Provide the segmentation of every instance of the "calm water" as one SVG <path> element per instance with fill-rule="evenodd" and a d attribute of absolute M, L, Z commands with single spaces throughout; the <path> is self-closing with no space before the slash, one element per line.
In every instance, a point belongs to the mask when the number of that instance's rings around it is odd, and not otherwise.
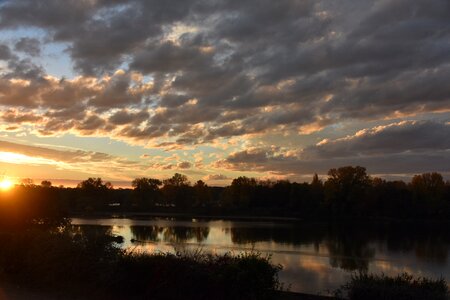
<path fill-rule="evenodd" d="M 272 263 L 283 265 L 283 269 L 280 273 L 280 280 L 293 291 L 324 294 L 335 289 L 347 281 L 351 272 L 361 270 L 392 275 L 406 271 L 419 276 L 443 277 L 450 282 L 450 265 L 448 261 L 450 253 L 450 234 L 446 228 L 439 227 L 379 225 L 375 226 L 349 225 L 299 224 L 273 222 L 203 221 L 193 219 L 188 221 L 161 219 L 144 220 L 124 219 L 84 219 L 74 218 L 71 223 L 76 226 L 85 226 L 89 225 L 106 226 L 113 234 L 123 236 L 125 241 L 122 247 L 137 251 L 157 252 L 192 251 L 200 249 L 205 252 L 219 253 L 249 251 L 253 250 L 272 255 Z"/>

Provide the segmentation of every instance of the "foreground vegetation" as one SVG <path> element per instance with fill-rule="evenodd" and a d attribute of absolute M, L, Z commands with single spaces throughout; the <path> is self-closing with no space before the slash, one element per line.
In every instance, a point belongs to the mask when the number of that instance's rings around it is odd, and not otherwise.
<path fill-rule="evenodd" d="M 394 277 L 390 277 L 383 275 L 377 275 L 362 273 L 352 275 L 351 280 L 336 292 L 338 297 L 342 297 L 344 293 L 348 300 L 421 300 L 425 299 L 430 300 L 444 300 L 448 299 L 449 293 L 447 284 L 444 279 L 435 280 L 421 277 L 416 278 L 408 273 L 404 273 Z"/>
<path fill-rule="evenodd" d="M 128 252 L 118 248 L 117 243 L 120 239 L 112 237 L 106 229 L 98 228 L 84 228 L 74 231 L 62 227 L 50 230 L 34 227 L 24 231 L 12 233 L 1 233 L 0 238 L 0 278 L 2 283 L 8 283 L 21 288 L 55 297 L 73 298 L 78 297 L 94 299 L 222 299 L 271 299 L 279 287 L 278 274 L 280 267 L 272 265 L 268 257 L 264 257 L 256 253 L 248 253 L 235 256 L 230 254 L 219 256 L 200 253 L 182 254 L 170 254 L 166 253 L 148 254 Z"/>

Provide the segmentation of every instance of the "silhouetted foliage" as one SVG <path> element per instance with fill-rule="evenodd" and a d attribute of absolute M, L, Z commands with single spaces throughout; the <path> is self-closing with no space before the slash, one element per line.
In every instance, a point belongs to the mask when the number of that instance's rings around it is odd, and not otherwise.
<path fill-rule="evenodd" d="M 118 239 L 112 236 L 109 227 L 72 226 L 59 230 L 41 230 L 32 228 L 15 234 L 0 233 L 0 276 L 2 282 L 41 292 L 48 293 L 49 298 L 104 299 L 260 299 L 271 299 L 279 285 L 278 278 L 279 267 L 271 264 L 269 259 L 254 253 L 244 254 L 236 256 L 228 254 L 219 256 L 199 253 L 189 254 L 167 254 L 163 253 L 149 254 L 137 254 L 121 250 L 116 243 Z"/>
<path fill-rule="evenodd" d="M 32 224 L 42 224 L 42 226 L 56 226 L 66 223 L 67 207 L 60 200 L 59 190 L 55 188 L 46 188 L 41 186 L 31 185 L 23 185 L 21 184 L 10 190 L 5 192 L 0 192 L 0 229 L 5 227 L 12 228 L 22 228 Z"/>
<path fill-rule="evenodd" d="M 192 206 L 193 200 L 193 196 L 192 189 L 188 180 L 186 176 L 178 173 L 175 173 L 172 177 L 163 181 L 164 187 L 163 185 L 162 191 L 164 198 L 164 203 L 161 203 L 165 206 L 174 206 L 179 209 L 184 210 Z"/>
<path fill-rule="evenodd" d="M 92 211 L 104 209 L 109 203 L 110 198 L 111 193 L 112 195 L 113 187 L 110 182 L 105 182 L 100 178 L 89 178 L 81 182 L 77 185 L 78 193 L 81 195 L 78 199 L 78 209 L 86 211 Z"/>
<path fill-rule="evenodd" d="M 44 179 L 41 183 L 41 186 L 45 188 L 49 188 L 53 186 L 52 185 L 51 181 L 45 180 Z"/>
<path fill-rule="evenodd" d="M 444 214 L 445 212 L 440 210 L 445 207 L 446 201 L 448 206 L 449 199 L 446 200 L 445 197 L 446 188 L 445 183 L 441 174 L 433 172 L 435 173 L 427 173 L 420 175 L 415 175 L 412 179 L 411 184 L 411 188 L 413 200 L 414 208 L 418 211 L 422 211 L 423 215 L 426 216 L 438 214 Z"/>
<path fill-rule="evenodd" d="M 201 180 L 191 185 L 186 176 L 177 173 L 172 177 L 162 181 L 146 177 L 138 178 L 132 181 L 132 189 L 113 189 L 111 184 L 99 178 L 90 178 L 79 183 L 76 188 L 52 187 L 50 182 L 44 180 L 39 187 L 29 180 L 8 192 L 0 192 L 0 198 L 12 200 L 0 202 L 0 215 L 4 214 L 7 218 L 0 221 L 25 218 L 32 219 L 41 214 L 53 215 L 58 214 L 118 212 L 143 212 L 221 215 L 278 216 L 298 217 L 305 219 L 333 220 L 355 218 L 433 219 L 446 220 L 450 219 L 450 183 L 444 181 L 439 173 L 428 173 L 414 176 L 410 183 L 373 178 L 367 175 L 365 168 L 348 166 L 330 170 L 327 179 L 323 181 L 315 174 L 311 183 L 298 183 L 285 180 L 271 181 L 245 177 L 239 177 L 233 180 L 229 187 L 211 187 Z"/>
<path fill-rule="evenodd" d="M 370 184 L 370 178 L 366 173 L 366 169 L 358 166 L 356 167 L 347 166 L 336 169 L 330 169 L 328 173 L 329 177 L 325 183 L 325 191 L 326 201 L 329 206 L 332 216 L 354 215 L 363 213 L 364 207 L 364 201 L 366 201 Z"/>
<path fill-rule="evenodd" d="M 159 186 L 163 185 L 161 180 L 150 178 L 141 177 L 143 178 L 137 178 L 132 181 L 132 187 L 134 188 L 133 195 L 134 202 L 133 205 L 143 209 L 147 209 L 155 206 L 155 204 L 159 202 L 161 191 L 160 193 Z"/>
<path fill-rule="evenodd" d="M 344 292 L 349 300 L 370 300 L 374 299 L 397 300 L 446 300 L 449 294 L 447 283 L 444 279 L 435 280 L 422 277 L 416 278 L 406 272 L 395 277 L 390 277 L 383 275 L 375 275 L 363 273 L 353 274 L 348 283 L 341 288 L 337 293 L 340 297 Z"/>
<path fill-rule="evenodd" d="M 112 189 L 112 186 L 110 182 L 105 182 L 100 178 L 88 178 L 88 179 L 81 182 L 77 185 L 77 187 L 85 191 L 95 191 Z"/>

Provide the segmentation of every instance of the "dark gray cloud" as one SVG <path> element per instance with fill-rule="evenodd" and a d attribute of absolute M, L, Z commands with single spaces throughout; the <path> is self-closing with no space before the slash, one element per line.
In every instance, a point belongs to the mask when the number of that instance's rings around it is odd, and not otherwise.
<path fill-rule="evenodd" d="M 12 58 L 13 56 L 10 49 L 8 45 L 2 44 L 0 44 L 0 60 L 8 60 Z"/>
<path fill-rule="evenodd" d="M 129 105 L 136 105 L 140 104 L 145 96 L 145 93 L 135 93 L 131 90 L 131 86 L 133 83 L 130 74 L 120 72 L 115 74 L 109 81 L 105 82 L 104 87 L 105 87 L 100 93 L 96 93 L 89 101 L 89 105 L 97 108 L 106 109 L 114 107 L 123 107 Z"/>
<path fill-rule="evenodd" d="M 370 172 L 382 174 L 403 173 L 411 174 L 421 172 L 438 171 L 450 175 L 450 124 L 424 121 L 412 121 L 391 124 L 386 126 L 381 126 L 360 131 L 351 136 L 334 140 L 325 140 L 314 146 L 310 146 L 300 151 L 295 149 L 265 148 L 254 148 L 233 153 L 226 158 L 215 163 L 215 167 L 243 171 L 255 170 L 263 172 L 271 172 L 296 176 L 315 172 L 326 173 L 328 169 L 346 165 L 361 165 L 367 167 Z"/>
<path fill-rule="evenodd" d="M 351 136 L 331 141 L 325 140 L 317 145 L 306 148 L 303 155 L 305 158 L 326 159 L 326 158 L 353 157 L 363 155 L 383 155 L 393 153 L 397 153 L 412 152 L 417 153 L 439 151 L 445 151 L 450 149 L 450 124 L 441 123 L 426 121 L 406 121 L 404 122 L 362 130 Z"/>
<path fill-rule="evenodd" d="M 44 78 L 45 74 L 45 70 L 40 66 L 36 64 L 31 60 L 27 58 L 23 59 L 19 59 L 14 56 L 8 61 L 8 67 L 10 72 L 3 76 L 4 78 L 9 79 L 18 79 L 31 80 L 33 85 L 43 84 L 45 80 Z"/>
<path fill-rule="evenodd" d="M 39 56 L 41 52 L 40 42 L 38 39 L 34 38 L 30 38 L 24 37 L 26 38 L 20 38 L 15 44 L 14 48 L 16 51 L 20 51 L 25 53 L 31 56 Z"/>
<path fill-rule="evenodd" d="M 189 169 L 193 166 L 192 165 L 190 162 L 184 161 L 185 162 L 180 162 L 177 164 L 177 168 L 180 169 Z"/>
<path fill-rule="evenodd" d="M 160 45 L 150 44 L 148 47 L 138 51 L 134 57 L 130 67 L 144 73 L 154 73 L 156 72 L 171 73 L 193 69 L 208 68 L 208 65 L 212 63 L 211 55 L 203 54 L 200 49 L 192 47 L 180 45 L 181 46 L 174 45 L 173 42 L 165 42 Z"/>
<path fill-rule="evenodd" d="M 149 113 L 146 111 L 141 111 L 136 113 L 130 112 L 126 110 L 120 110 L 110 117 L 109 120 L 112 124 L 118 125 L 131 124 L 139 125 L 140 124 L 145 120 L 149 118 Z"/>
<path fill-rule="evenodd" d="M 0 78 L 0 104 L 29 110 L 22 113 L 35 114 L 43 128 L 37 129 L 46 134 L 72 130 L 87 134 L 112 134 L 118 138 L 145 141 L 160 138 L 169 140 L 158 141 L 159 145 L 208 143 L 218 138 L 263 133 L 274 130 L 309 132 L 351 120 L 376 120 L 450 111 L 450 86 L 447 82 L 450 75 L 450 5 L 448 0 L 436 0 L 431 3 L 422 0 L 378 1 L 285 0 L 281 1 L 257 0 L 175 0 L 171 1 L 115 0 L 80 1 L 6 0 L 0 6 L 0 29 L 37 28 L 46 33 L 42 41 L 62 43 L 80 77 L 68 80 L 50 79 L 44 68 L 31 59 L 14 55 L 6 44 L 0 45 L 0 59 L 6 62 Z M 14 49 L 36 57 L 40 51 L 39 39 L 18 36 Z"/>

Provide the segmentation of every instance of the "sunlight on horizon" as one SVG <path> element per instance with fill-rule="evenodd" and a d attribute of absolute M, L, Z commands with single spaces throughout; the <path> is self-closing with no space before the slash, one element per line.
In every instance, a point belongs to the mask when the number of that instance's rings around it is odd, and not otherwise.
<path fill-rule="evenodd" d="M 54 165 L 56 163 L 52 160 L 40 157 L 35 157 L 23 154 L 11 152 L 0 152 L 0 162 L 10 163 L 17 164 L 28 164 L 37 165 L 35 164 L 43 165 L 50 164 Z"/>
<path fill-rule="evenodd" d="M 5 178 L 0 181 L 0 189 L 4 191 L 10 190 L 14 185 L 14 182 L 11 180 L 7 178 Z"/>

